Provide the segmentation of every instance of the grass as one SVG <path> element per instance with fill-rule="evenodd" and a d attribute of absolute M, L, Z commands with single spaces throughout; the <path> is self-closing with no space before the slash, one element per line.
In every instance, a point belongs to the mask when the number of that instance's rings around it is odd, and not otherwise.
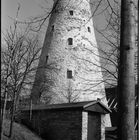
<path fill-rule="evenodd" d="M 42 140 L 42 139 L 38 137 L 40 136 L 38 136 L 28 129 L 26 127 L 14 122 L 13 125 L 13 129 L 11 138 L 6 137 L 8 136 L 3 135 L 2 139 L 0 140 Z M 4 134 L 9 135 L 7 134 L 9 134 L 9 131 L 10 121 L 6 120 L 4 123 Z"/>

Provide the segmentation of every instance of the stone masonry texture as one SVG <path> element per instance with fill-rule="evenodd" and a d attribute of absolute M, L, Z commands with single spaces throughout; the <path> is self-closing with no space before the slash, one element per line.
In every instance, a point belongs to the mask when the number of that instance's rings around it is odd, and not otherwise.
<path fill-rule="evenodd" d="M 107 103 L 105 93 L 102 73 L 99 54 L 94 31 L 92 15 L 90 7 L 90 0 L 55 0 L 47 31 L 46 32 L 44 43 L 41 54 L 38 67 L 36 74 L 35 81 L 31 93 L 31 97 L 34 104 L 40 101 L 45 102 L 45 99 L 48 99 L 48 102 L 52 104 L 59 103 L 84 101 L 95 100 L 99 97 L 106 105 Z M 106 123 L 108 127 L 110 124 L 110 120 L 108 115 Z M 72 78 L 68 78 L 68 71 L 70 75 L 71 73 Z"/>

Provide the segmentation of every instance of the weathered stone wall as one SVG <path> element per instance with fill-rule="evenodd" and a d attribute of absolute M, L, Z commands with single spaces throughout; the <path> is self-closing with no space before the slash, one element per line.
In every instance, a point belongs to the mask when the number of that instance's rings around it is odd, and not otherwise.
<path fill-rule="evenodd" d="M 69 82 L 71 84 L 73 95 L 79 95 L 77 99 L 78 101 L 93 100 L 99 98 L 105 97 L 104 87 L 104 83 L 98 84 L 103 80 L 100 66 L 98 49 L 96 43 L 94 31 L 93 24 L 91 16 L 90 7 L 89 3 L 85 0 L 84 1 L 78 0 L 59 0 L 52 14 L 46 35 L 41 55 L 40 60 L 39 66 L 44 65 L 51 65 L 55 66 L 51 69 L 45 69 L 47 70 L 42 69 L 37 71 L 37 75 L 39 75 L 39 79 L 45 76 L 48 78 L 53 79 L 53 83 L 52 88 L 50 85 L 50 92 L 55 93 L 53 97 L 52 102 L 56 103 L 61 102 L 65 102 L 67 101 L 65 96 L 67 93 L 69 86 Z M 71 80 L 67 79 L 67 69 L 72 70 L 72 74 L 73 78 Z M 68 45 L 68 38 L 73 38 L 73 45 Z M 38 91 L 34 86 L 32 94 Z M 70 15 L 69 11 L 73 11 L 73 15 Z M 46 56 L 48 56 L 48 60 L 46 63 Z M 91 29 L 88 32 L 88 27 Z M 52 69 L 55 68 L 54 72 Z M 39 81 L 38 84 L 39 86 Z"/>
<path fill-rule="evenodd" d="M 88 130 L 88 112 L 82 112 L 82 140 L 87 140 L 88 136 L 87 138 Z"/>
<path fill-rule="evenodd" d="M 105 96 L 104 86 L 102 72 L 101 74 L 100 59 L 99 54 L 94 32 L 92 14 L 91 13 L 89 1 L 85 0 L 59 0 L 55 2 L 54 7 L 46 34 L 42 51 L 40 58 L 39 65 L 36 75 L 35 83 L 32 90 L 32 97 L 34 103 L 38 100 L 40 94 L 43 102 L 43 97 L 51 96 L 50 103 L 61 103 L 71 101 L 82 101 L 95 100 L 98 98 L 103 98 L 103 103 L 107 104 Z M 70 80 L 67 76 L 67 72 L 69 69 L 72 73 L 72 77 Z M 42 82 L 45 83 L 46 90 L 41 93 Z M 68 41 L 70 37 L 72 40 Z M 42 66 L 44 68 L 39 68 Z"/>

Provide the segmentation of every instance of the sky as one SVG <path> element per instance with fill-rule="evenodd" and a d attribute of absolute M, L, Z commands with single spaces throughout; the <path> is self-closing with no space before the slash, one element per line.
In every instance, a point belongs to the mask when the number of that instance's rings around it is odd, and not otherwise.
<path fill-rule="evenodd" d="M 2 18 L 1 26 L 2 32 L 5 32 L 9 27 L 9 26 L 13 24 L 13 18 L 17 17 L 16 16 L 17 11 L 18 7 L 18 3 L 20 3 L 20 9 L 19 13 L 18 20 L 23 21 L 24 21 L 32 17 L 35 17 L 40 15 L 44 13 L 45 8 L 51 8 L 53 4 L 53 0 L 2 0 L 1 5 L 1 20 Z M 95 16 L 93 22 L 94 20 L 94 26 L 98 26 L 102 27 L 104 25 L 103 16 L 102 17 L 98 16 Z M 44 40 L 45 31 L 44 29 L 41 35 L 41 40 Z M 99 40 L 100 40 L 99 36 L 98 36 L 95 31 L 96 37 L 97 43 L 99 38 Z"/>
<path fill-rule="evenodd" d="M 2 21 L 2 28 L 3 30 L 7 28 L 8 27 L 12 24 L 12 21 L 11 16 L 13 19 L 16 15 L 17 10 L 18 6 L 18 4 L 19 2 L 21 6 L 18 19 L 22 20 L 26 20 L 28 18 L 40 15 L 40 14 L 44 13 L 44 9 L 45 8 L 51 8 L 53 3 L 53 0 L 2 0 L 1 5 L 2 11 L 1 9 Z M 99 22 L 103 20 L 103 19 L 99 17 L 100 18 L 96 17 L 96 20 L 94 24 L 98 25 L 97 24 L 97 23 L 100 24 L 104 22 Z M 45 7 L 43 8 L 41 7 Z"/>
<path fill-rule="evenodd" d="M 32 17 L 37 16 L 43 13 L 44 11 L 42 7 L 42 6 L 45 7 L 51 7 L 52 5 L 52 0 L 46 0 L 47 1 L 49 2 L 45 2 L 45 0 L 8 0 L 2 0 L 1 5 L 2 11 L 1 9 L 2 17 L 1 15 L 2 19 L 2 30 L 4 30 L 10 26 L 8 25 L 11 25 L 13 21 L 12 21 L 11 17 L 14 18 L 16 17 L 17 7 L 18 9 L 18 3 L 20 3 L 20 5 L 21 5 L 18 19 L 21 20 L 26 20 L 28 18 Z"/>

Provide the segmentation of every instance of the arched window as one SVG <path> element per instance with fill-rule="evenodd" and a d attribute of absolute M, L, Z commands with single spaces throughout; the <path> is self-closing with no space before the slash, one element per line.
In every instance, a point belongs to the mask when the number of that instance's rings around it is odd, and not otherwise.
<path fill-rule="evenodd" d="M 88 32 L 91 32 L 90 27 L 88 27 Z"/>
<path fill-rule="evenodd" d="M 72 79 L 72 70 L 67 70 L 67 77 L 68 79 Z"/>
<path fill-rule="evenodd" d="M 71 10 L 69 11 L 70 15 L 73 15 L 73 11 Z"/>
<path fill-rule="evenodd" d="M 73 45 L 73 39 L 72 38 L 68 38 L 68 45 Z"/>

